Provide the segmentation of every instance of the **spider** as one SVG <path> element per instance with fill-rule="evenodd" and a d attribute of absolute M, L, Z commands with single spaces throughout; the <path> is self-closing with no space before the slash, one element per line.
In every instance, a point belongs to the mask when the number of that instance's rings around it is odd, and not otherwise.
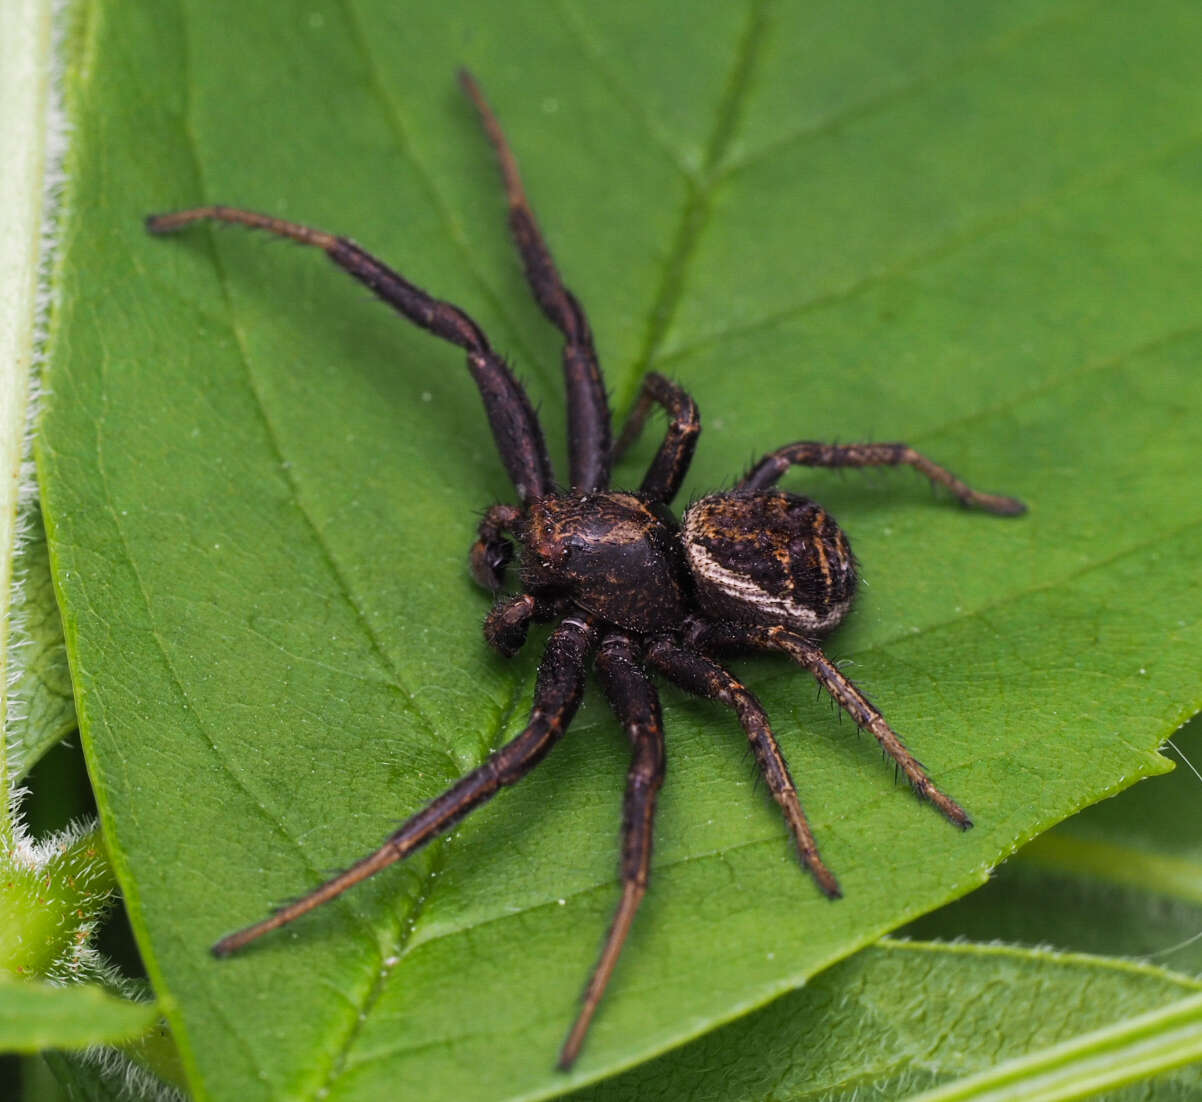
<path fill-rule="evenodd" d="M 1015 498 L 978 492 L 906 444 L 796 442 L 767 453 L 731 490 L 702 497 L 687 508 L 679 524 L 669 508 L 687 472 L 701 430 L 698 408 L 685 389 L 659 373 L 649 372 L 616 444 L 604 384 L 585 310 L 563 283 L 528 201 L 514 156 L 477 82 L 464 70 L 458 75 L 499 161 L 508 203 L 508 219 L 530 288 L 545 316 L 562 332 L 569 447 L 569 485 L 557 483 L 535 411 L 521 384 L 475 322 L 458 307 L 430 296 L 347 238 L 252 211 L 215 205 L 150 216 L 147 230 L 162 235 L 202 220 L 241 224 L 322 249 L 332 261 L 412 322 L 464 350 L 502 460 L 520 504 L 494 504 L 484 514 L 469 559 L 477 583 L 498 596 L 516 552 L 521 591 L 498 598 L 484 621 L 485 640 L 506 657 L 520 651 L 532 622 L 554 622 L 539 667 L 530 718 L 524 730 L 403 824 L 377 850 L 269 917 L 221 938 L 211 949 L 220 958 L 297 918 L 423 846 L 534 768 L 566 731 L 583 696 L 588 659 L 633 748 L 624 797 L 619 903 L 557 1064 L 565 1071 L 575 1062 L 648 885 L 656 799 L 665 775 L 666 751 L 659 699 L 648 668 L 689 692 L 734 710 L 768 788 L 783 813 L 802 863 L 828 898 L 841 896 L 837 880 L 824 864 L 766 712 L 752 692 L 714 659 L 719 652 L 740 648 L 782 652 L 808 672 L 859 727 L 869 730 L 918 794 L 962 830 L 972 826 L 968 813 L 934 784 L 879 711 L 825 654 L 817 642 L 845 619 L 857 587 L 857 565 L 845 535 L 828 512 L 810 499 L 774 487 L 790 467 L 912 466 L 967 505 L 1010 517 L 1026 511 Z M 657 405 L 667 413 L 668 429 L 637 491 L 610 489 L 611 466 L 641 433 L 648 415 Z"/>

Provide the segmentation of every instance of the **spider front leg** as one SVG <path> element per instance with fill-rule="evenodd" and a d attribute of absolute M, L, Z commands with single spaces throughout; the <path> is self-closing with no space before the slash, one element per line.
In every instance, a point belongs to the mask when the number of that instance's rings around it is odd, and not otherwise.
<path fill-rule="evenodd" d="M 853 682 L 844 675 L 815 643 L 783 627 L 767 627 L 730 624 L 701 625 L 690 637 L 690 641 L 703 648 L 746 647 L 783 652 L 812 674 L 816 681 L 855 722 L 874 736 L 884 751 L 899 767 L 920 799 L 930 802 L 954 825 L 966 830 L 974 825 L 965 810 L 937 787 L 882 714 Z"/>
<path fill-rule="evenodd" d="M 801 861 L 810 872 L 824 894 L 833 899 L 842 897 L 837 881 L 821 860 L 816 841 L 800 803 L 796 788 L 783 755 L 772 731 L 766 713 L 757 698 L 730 673 L 700 653 L 687 649 L 663 636 L 652 642 L 647 651 L 647 660 L 670 679 L 690 693 L 725 704 L 734 711 L 744 729 L 761 771 L 772 795 L 782 810 L 794 836 Z"/>
<path fill-rule="evenodd" d="M 904 443 L 867 443 L 839 445 L 804 441 L 788 445 L 764 456 L 737 485 L 738 489 L 761 490 L 773 486 L 792 465 L 833 468 L 910 465 L 934 482 L 947 487 L 964 505 L 985 510 L 998 515 L 1014 516 L 1026 513 L 1026 505 L 1016 498 L 976 491 L 945 469 Z"/>
<path fill-rule="evenodd" d="M 650 372 L 644 377 L 639 395 L 614 449 L 615 462 L 639 436 L 653 405 L 661 405 L 670 417 L 667 432 L 641 484 L 641 492 L 666 504 L 670 503 L 679 490 L 691 462 L 701 427 L 699 411 L 692 397 L 679 386 L 656 372 Z"/>
<path fill-rule="evenodd" d="M 658 694 L 637 660 L 632 639 L 616 632 L 603 641 L 595 662 L 595 671 L 614 711 L 630 737 L 632 752 L 625 791 L 621 864 L 622 895 L 599 958 L 583 998 L 581 1010 L 560 1053 L 559 1066 L 566 1071 L 575 1061 L 595 1012 L 611 976 L 639 906 L 647 890 L 652 848 L 652 831 L 657 795 L 665 776 L 666 752 Z"/>
<path fill-rule="evenodd" d="M 611 459 L 610 413 L 592 335 L 583 307 L 563 283 L 525 193 L 515 157 L 496 118 L 475 79 L 465 70 L 459 71 L 460 82 L 475 107 L 497 156 L 508 198 L 510 229 L 521 257 L 528 284 L 544 314 L 564 335 L 563 366 L 567 403 L 571 487 L 582 492 L 604 489 L 608 485 Z"/>
<path fill-rule="evenodd" d="M 491 799 L 502 787 L 514 784 L 532 770 L 564 733 L 577 709 L 583 693 L 586 659 L 596 639 L 592 624 L 568 618 L 551 634 L 539 669 L 533 706 L 528 723 L 523 731 L 407 821 L 375 851 L 300 898 L 284 906 L 265 919 L 222 938 L 211 948 L 215 956 L 226 957 L 264 934 L 289 923 L 393 863 L 408 856 L 456 824 L 471 811 Z"/>
<path fill-rule="evenodd" d="M 256 212 L 220 205 L 211 205 L 170 213 L 151 215 L 145 220 L 148 232 L 158 235 L 174 233 L 196 222 L 209 220 L 260 229 L 324 251 L 330 260 L 419 327 L 465 350 L 468 367 L 481 395 L 498 452 L 521 500 L 527 502 L 546 496 L 553 486 L 554 478 L 541 427 L 527 395 L 501 356 L 494 352 L 480 327 L 460 308 L 429 295 L 349 239 L 314 228 Z"/>

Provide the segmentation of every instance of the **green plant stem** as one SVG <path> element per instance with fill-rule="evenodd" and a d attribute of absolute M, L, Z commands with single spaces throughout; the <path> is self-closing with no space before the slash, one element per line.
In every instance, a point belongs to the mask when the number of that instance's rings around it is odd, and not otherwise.
<path fill-rule="evenodd" d="M 92 925 L 106 906 L 116 883 L 100 842 L 98 827 L 76 837 L 63 835 L 61 848 L 53 849 L 53 841 L 34 848 L 25 840 L 6 845 L 0 853 L 0 972 L 27 977 L 71 978 L 79 968 L 80 950 Z"/>

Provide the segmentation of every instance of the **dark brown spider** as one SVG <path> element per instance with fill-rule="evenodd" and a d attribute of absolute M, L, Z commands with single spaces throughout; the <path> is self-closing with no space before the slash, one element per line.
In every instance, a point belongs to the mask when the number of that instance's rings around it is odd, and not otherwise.
<path fill-rule="evenodd" d="M 465 71 L 459 75 L 498 157 L 508 198 L 509 222 L 532 292 L 549 320 L 562 331 L 570 452 L 570 488 L 557 485 L 538 420 L 524 389 L 478 327 L 461 309 L 428 295 L 346 238 L 249 211 L 212 205 L 148 218 L 148 230 L 165 234 L 206 218 L 261 229 L 322 249 L 338 265 L 412 322 L 465 349 L 499 452 L 521 504 L 490 507 L 469 557 L 479 584 L 497 594 L 517 546 L 522 592 L 499 599 L 483 623 L 487 642 L 509 657 L 522 647 L 531 621 L 555 621 L 539 668 L 531 717 L 525 730 L 402 825 L 378 850 L 270 917 L 225 937 L 212 947 L 216 956 L 227 956 L 417 850 L 533 768 L 567 729 L 582 697 L 588 658 L 632 745 L 622 826 L 621 900 L 558 1062 L 566 1070 L 575 1060 L 648 884 L 655 802 L 664 777 L 665 749 L 658 696 L 645 668 L 650 666 L 684 689 L 732 708 L 744 729 L 769 789 L 785 815 L 803 862 L 828 898 L 841 896 L 836 879 L 823 864 L 781 750 L 758 699 L 710 656 L 723 649 L 748 648 L 782 651 L 807 670 L 856 723 L 873 734 L 918 794 L 961 829 L 972 825 L 964 809 L 937 788 L 873 704 L 825 655 L 816 641 L 844 620 L 857 584 L 855 558 L 834 519 L 812 500 L 772 488 L 789 467 L 913 466 L 968 505 L 1002 515 L 1021 515 L 1026 507 L 1014 498 L 977 492 L 908 445 L 792 443 L 767 454 L 731 491 L 709 495 L 689 507 L 679 525 L 668 508 L 688 469 L 700 428 L 698 409 L 688 393 L 662 375 L 650 372 L 616 446 L 601 373 L 584 309 L 562 282 L 528 203 L 514 157 L 475 80 Z M 656 404 L 671 417 L 667 433 L 637 492 L 609 490 L 611 465 L 638 436 Z"/>

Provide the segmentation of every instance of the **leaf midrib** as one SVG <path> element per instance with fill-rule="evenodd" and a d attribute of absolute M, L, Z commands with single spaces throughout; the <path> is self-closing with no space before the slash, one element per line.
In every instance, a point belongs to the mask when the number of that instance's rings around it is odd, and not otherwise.
<path fill-rule="evenodd" d="M 711 215 L 713 193 L 720 182 L 719 166 L 734 138 L 756 63 L 761 54 L 768 26 L 768 0 L 756 0 L 750 6 L 746 25 L 735 52 L 724 92 L 718 101 L 708 137 L 699 181 L 690 179 L 672 240 L 661 268 L 659 284 L 645 318 L 643 345 L 632 364 L 622 372 L 615 389 L 620 409 L 628 408 L 634 401 L 636 387 L 653 363 L 670 330 L 684 292 L 688 267 Z"/>

